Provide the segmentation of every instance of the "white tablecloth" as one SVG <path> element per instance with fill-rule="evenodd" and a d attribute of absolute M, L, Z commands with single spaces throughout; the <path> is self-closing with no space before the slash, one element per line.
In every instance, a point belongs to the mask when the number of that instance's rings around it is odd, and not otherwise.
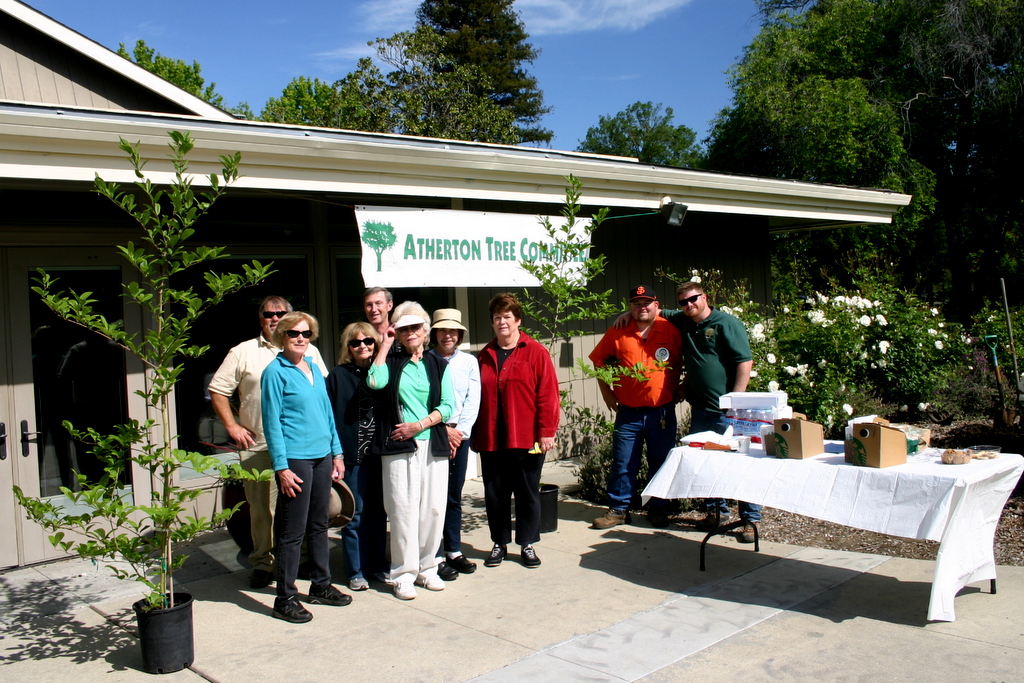
<path fill-rule="evenodd" d="M 993 546 L 995 530 L 1002 510 L 1024 468 L 1024 457 L 1006 453 L 993 460 L 976 460 L 966 465 L 942 465 L 936 448 L 908 458 L 904 465 L 881 469 L 858 467 L 845 463 L 841 444 L 829 443 L 827 453 L 805 460 L 778 459 L 753 445 L 749 455 L 682 447 L 674 449 L 643 492 L 644 503 L 650 498 L 727 498 L 760 504 L 861 529 L 905 537 L 940 541 L 928 614 L 929 620 L 954 621 L 954 596 L 966 584 L 996 577 Z"/>

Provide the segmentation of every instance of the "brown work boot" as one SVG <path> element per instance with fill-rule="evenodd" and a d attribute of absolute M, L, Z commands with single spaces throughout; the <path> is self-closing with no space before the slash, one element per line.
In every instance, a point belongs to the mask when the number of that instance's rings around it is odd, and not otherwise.
<path fill-rule="evenodd" d="M 756 531 L 753 523 L 746 521 L 739 530 L 737 537 L 740 543 L 754 543 Z"/>
<path fill-rule="evenodd" d="M 605 529 L 613 527 L 617 525 L 631 523 L 631 518 L 629 512 L 625 510 L 620 510 L 608 509 L 603 516 L 595 519 L 593 523 L 593 528 L 600 529 Z"/>
<path fill-rule="evenodd" d="M 718 518 L 714 512 L 708 512 L 706 516 L 702 519 L 698 520 L 694 523 L 696 530 L 703 532 L 711 532 L 719 526 L 723 526 L 729 523 L 731 519 L 729 513 L 724 513 Z M 720 522 L 716 525 L 716 519 Z"/>

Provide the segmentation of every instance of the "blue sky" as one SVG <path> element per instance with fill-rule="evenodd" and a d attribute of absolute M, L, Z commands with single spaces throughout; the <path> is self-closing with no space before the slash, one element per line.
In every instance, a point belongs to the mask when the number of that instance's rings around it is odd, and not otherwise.
<path fill-rule="evenodd" d="M 652 101 L 674 109 L 674 123 L 688 125 L 703 139 L 715 114 L 731 100 L 725 71 L 738 60 L 758 30 L 755 0 L 517 0 L 514 6 L 540 56 L 529 68 L 553 110 L 541 123 L 555 133 L 551 147 L 573 150 L 602 115 L 613 115 L 636 101 Z M 372 54 L 366 42 L 412 28 L 419 0 L 304 0 L 298 3 L 269 0 L 145 0 L 127 5 L 121 0 L 27 0 L 31 6 L 112 50 L 123 42 L 130 49 L 140 38 L 162 55 L 199 62 L 207 82 L 213 81 L 230 106 L 246 100 L 257 114 L 269 97 L 278 96 L 289 81 L 300 75 L 333 82 L 351 72 L 359 57 Z"/>

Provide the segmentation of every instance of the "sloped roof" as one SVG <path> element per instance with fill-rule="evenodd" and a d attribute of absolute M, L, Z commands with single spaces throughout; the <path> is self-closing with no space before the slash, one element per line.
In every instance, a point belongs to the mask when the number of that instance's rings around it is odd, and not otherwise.
<path fill-rule="evenodd" d="M 18 1 L 0 0 L 0 10 L 49 36 L 105 68 L 181 106 L 181 111 L 166 113 L 0 101 L 0 184 L 91 183 L 96 173 L 116 183 L 135 180 L 118 147 L 120 138 L 140 142 L 149 175 L 157 182 L 171 182 L 173 173 L 166 159 L 167 131 L 191 131 L 196 144 L 189 163 L 198 176 L 219 172 L 218 156 L 242 152 L 242 176 L 234 188 L 304 194 L 488 200 L 501 202 L 562 204 L 568 174 L 578 177 L 584 186 L 583 205 L 656 211 L 665 196 L 689 206 L 689 211 L 765 216 L 772 231 L 891 222 L 894 211 L 910 202 L 911 196 L 889 191 L 726 174 L 647 164 L 634 159 L 546 149 L 267 123 L 241 120 L 189 94 Z"/>
<path fill-rule="evenodd" d="M 138 87 L 144 96 L 127 98 L 128 102 L 134 101 L 147 102 L 147 109 L 157 109 L 162 113 L 183 113 L 218 120 L 231 120 L 232 115 L 183 90 L 18 0 L 0 0 L 0 11 L 26 30 L 18 30 L 18 47 L 32 46 L 31 35 L 41 35 L 65 47 L 87 61 L 71 65 L 71 81 L 77 77 L 90 83 L 74 83 L 75 87 L 117 90 L 117 86 L 102 82 L 122 79 Z M 9 46 L 7 60 L 0 60 L 0 78 L 5 79 L 30 81 L 36 76 L 27 72 L 35 69 L 46 70 L 47 57 L 43 55 L 38 64 L 26 54 L 20 54 L 16 46 Z M 22 88 L 23 94 L 18 100 L 34 104 L 68 104 L 54 99 L 61 93 L 59 85 L 53 88 Z M 68 74 L 57 74 L 57 80 L 67 79 Z M 158 103 L 162 100 L 167 103 L 162 109 Z M 24 70 L 26 74 L 10 73 Z"/>

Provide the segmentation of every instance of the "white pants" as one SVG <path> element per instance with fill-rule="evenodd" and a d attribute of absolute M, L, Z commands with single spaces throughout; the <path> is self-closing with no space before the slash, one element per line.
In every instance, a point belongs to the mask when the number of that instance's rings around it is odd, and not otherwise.
<path fill-rule="evenodd" d="M 391 580 L 396 583 L 412 583 L 418 576 L 427 577 L 437 574 L 438 552 L 441 542 L 447 497 L 447 485 L 449 465 L 446 458 L 436 458 L 430 455 L 430 439 L 417 441 L 417 450 L 413 453 L 382 457 L 384 505 L 390 522 Z"/>

